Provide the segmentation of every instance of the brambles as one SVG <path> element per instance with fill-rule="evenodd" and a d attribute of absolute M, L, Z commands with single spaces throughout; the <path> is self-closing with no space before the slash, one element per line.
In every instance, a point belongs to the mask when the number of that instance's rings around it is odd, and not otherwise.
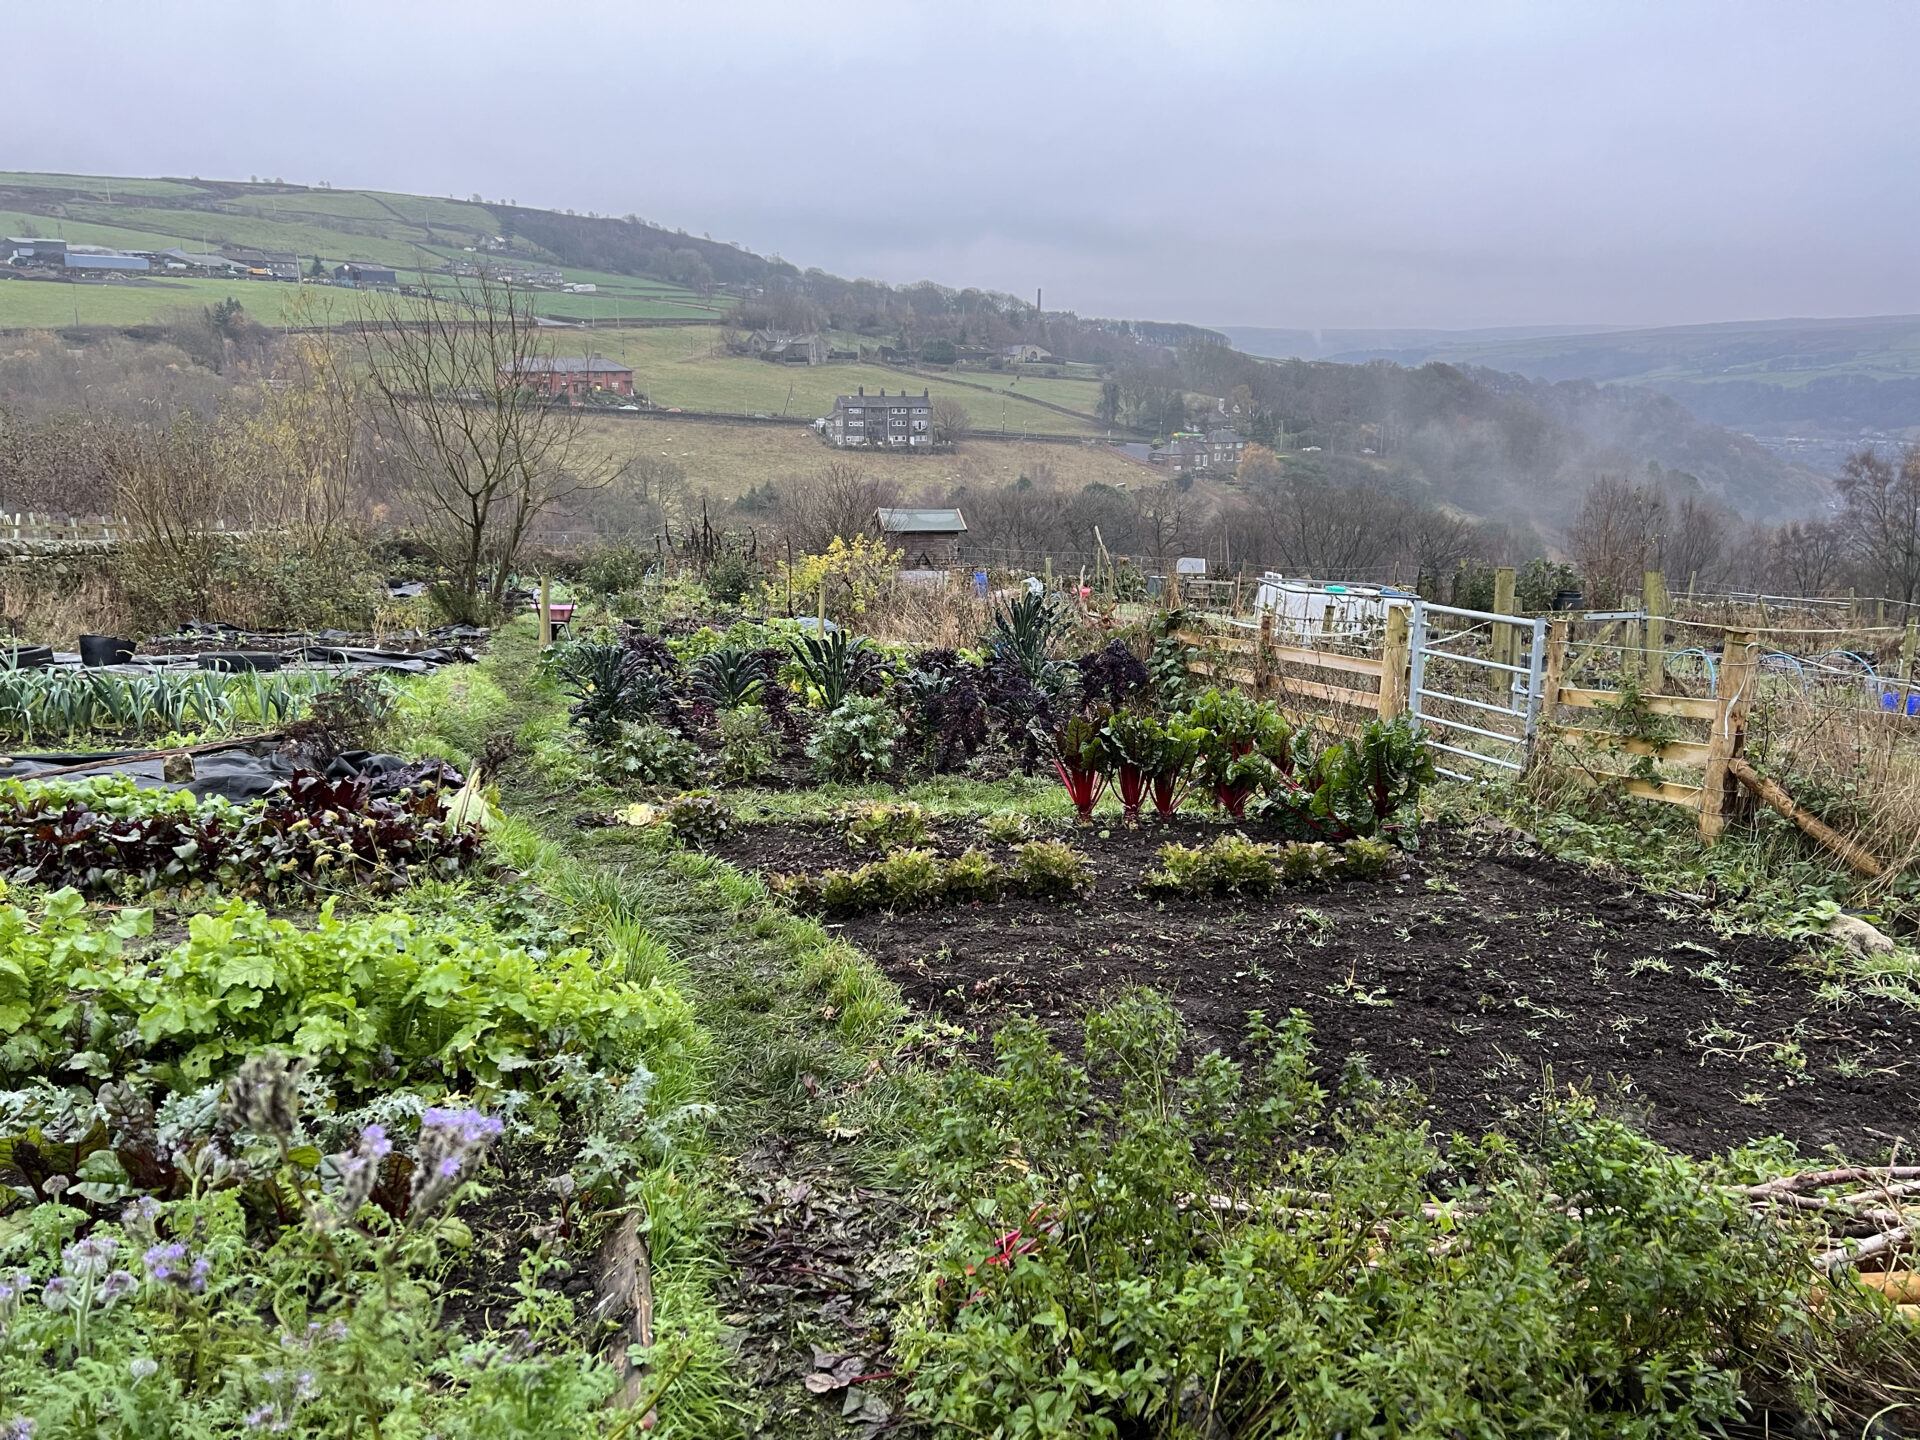
<path fill-rule="evenodd" d="M 690 843 L 709 843 L 722 839 L 732 831 L 734 820 L 733 811 L 706 792 L 690 792 L 673 797 L 662 807 L 660 821 L 669 827 L 677 838 Z"/>
<path fill-rule="evenodd" d="M 850 851 L 884 851 L 920 845 L 927 838 L 928 828 L 926 811 L 913 801 L 895 804 L 869 802 L 856 805 L 834 814 Z"/>
<path fill-rule="evenodd" d="M 900 1332 L 913 1412 L 931 1431 L 989 1431 L 1012 1415 L 1069 1415 L 1085 1434 L 1185 1429 L 1197 1408 L 1221 1434 L 1358 1434 L 1382 1415 L 1471 1416 L 1486 1435 L 1520 1434 L 1546 1423 L 1564 1435 L 1715 1434 L 1771 1395 L 1793 1394 L 1810 1410 L 1844 1395 L 1864 1369 L 1855 1337 L 1879 1329 L 1835 1289 L 1818 1300 L 1804 1250 L 1788 1227 L 1754 1221 L 1746 1197 L 1713 1184 L 1711 1169 L 1665 1151 L 1581 1099 L 1543 1104 L 1526 1147 L 1504 1138 L 1455 1145 L 1450 1169 L 1391 1094 L 1350 1065 L 1332 1101 L 1314 1085 L 1310 1028 L 1298 1012 L 1277 1028 L 1254 1015 L 1245 1066 L 1214 1052 L 1182 1064 L 1183 1024 L 1165 999 L 1140 991 L 1085 1022 L 1083 1061 L 1061 1052 L 1031 1019 L 1003 1022 L 989 1073 L 958 1066 L 948 1076 L 941 1123 L 924 1144 L 936 1184 L 964 1196 L 928 1249 L 940 1269 Z"/>
<path fill-rule="evenodd" d="M 867 779 L 892 769 L 895 748 L 904 730 L 897 715 L 883 698 L 849 694 L 826 716 L 806 750 L 823 779 L 847 781 Z"/>

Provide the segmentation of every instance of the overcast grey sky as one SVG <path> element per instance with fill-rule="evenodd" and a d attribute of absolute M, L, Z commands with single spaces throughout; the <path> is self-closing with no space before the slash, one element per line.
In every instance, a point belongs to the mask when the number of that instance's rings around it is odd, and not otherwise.
<path fill-rule="evenodd" d="M 270 4 L 179 0 L 4 1 L 0 166 L 93 173 L 270 176 L 641 216 L 844 274 L 1031 291 L 1082 313 L 1275 326 L 1473 326 L 1568 323 L 1663 324 L 1787 316 L 1920 312 L 1919 9 L 1911 0 L 1712 3 L 1361 3 L 1164 3 L 671 0 L 562 8 L 485 0 Z"/>

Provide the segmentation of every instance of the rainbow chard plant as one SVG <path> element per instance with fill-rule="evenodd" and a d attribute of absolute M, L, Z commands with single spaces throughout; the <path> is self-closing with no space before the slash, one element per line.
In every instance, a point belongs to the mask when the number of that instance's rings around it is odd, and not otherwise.
<path fill-rule="evenodd" d="M 1203 733 L 1196 728 L 1184 725 L 1171 719 L 1163 728 L 1162 736 L 1156 749 L 1150 775 L 1150 791 L 1157 814 L 1164 820 L 1170 820 L 1191 789 Z"/>
<path fill-rule="evenodd" d="M 1132 827 L 1140 823 L 1140 810 L 1165 763 L 1169 734 L 1155 717 L 1135 710 L 1116 710 L 1100 733 L 1100 749 L 1119 795 L 1120 816 Z M 1171 814 L 1171 805 L 1179 803 L 1169 788 L 1169 804 L 1161 814 Z M 1160 796 L 1156 788 L 1153 803 L 1160 807 Z M 1188 765 L 1193 756 L 1188 750 Z"/>
<path fill-rule="evenodd" d="M 1244 818 L 1249 799 L 1272 785 L 1292 769 L 1292 731 L 1276 711 L 1236 692 L 1209 690 L 1197 697 L 1186 719 L 1196 731 L 1207 783 L 1217 803 L 1236 820 Z"/>
<path fill-rule="evenodd" d="M 1102 740 L 1103 719 L 1075 716 L 1054 736 L 1054 753 L 1055 769 L 1073 802 L 1081 823 L 1090 823 L 1093 809 L 1104 790 L 1107 778 Z"/>

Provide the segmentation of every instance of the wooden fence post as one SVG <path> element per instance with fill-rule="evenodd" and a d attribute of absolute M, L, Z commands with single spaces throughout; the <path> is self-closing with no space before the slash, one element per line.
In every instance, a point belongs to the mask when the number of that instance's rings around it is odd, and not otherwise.
<path fill-rule="evenodd" d="M 552 644 L 553 638 L 550 599 L 550 577 L 542 576 L 540 591 L 539 643 L 543 650 Z"/>
<path fill-rule="evenodd" d="M 1920 649 L 1920 620 L 1910 617 L 1906 623 L 1900 655 L 1900 670 L 1902 689 L 1898 713 L 1904 716 L 1907 712 L 1913 685 L 1913 675 L 1916 651 Z"/>
<path fill-rule="evenodd" d="M 1739 785 L 1729 765 L 1743 751 L 1745 722 L 1759 674 L 1757 645 L 1752 631 L 1727 631 L 1724 636 L 1723 657 L 1718 679 L 1719 692 L 1700 795 L 1699 834 L 1708 845 L 1717 841 L 1738 803 Z"/>
<path fill-rule="evenodd" d="M 1513 567 L 1500 567 L 1495 570 L 1495 587 L 1492 608 L 1496 614 L 1514 614 L 1516 572 Z M 1491 658 L 1501 664 L 1513 664 L 1516 651 L 1517 632 L 1515 627 L 1497 624 L 1493 628 Z"/>
<path fill-rule="evenodd" d="M 1381 719 L 1393 719 L 1408 710 L 1410 651 L 1410 610 L 1406 604 L 1389 604 L 1387 613 L 1382 655 L 1382 667 L 1377 714 Z"/>
<path fill-rule="evenodd" d="M 1643 573 L 1643 607 L 1648 617 L 1645 623 L 1642 692 L 1648 694 L 1657 694 L 1663 689 L 1666 642 L 1666 618 L 1670 609 L 1664 574 L 1657 570 L 1649 570 Z"/>
<path fill-rule="evenodd" d="M 1262 611 L 1257 635 L 1253 667 L 1256 696 L 1263 701 L 1269 699 L 1275 686 L 1271 656 L 1274 618 L 1272 610 Z"/>

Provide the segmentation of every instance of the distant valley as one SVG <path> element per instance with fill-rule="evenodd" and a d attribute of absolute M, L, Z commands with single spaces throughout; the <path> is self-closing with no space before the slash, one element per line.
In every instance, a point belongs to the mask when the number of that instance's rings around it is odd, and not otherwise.
<path fill-rule="evenodd" d="M 1645 386 L 1677 400 L 1700 419 L 1750 436 L 1784 458 L 1831 474 L 1847 451 L 1869 443 L 1886 448 L 1920 435 L 1920 315 L 1832 319 L 1793 319 L 1645 329 L 1559 327 L 1465 331 L 1417 330 L 1296 330 L 1221 326 L 1237 346 L 1254 354 L 1355 363 L 1382 359 L 1409 366 L 1437 362 L 1504 371 L 1543 381 L 1590 380 L 1600 384 Z"/>

